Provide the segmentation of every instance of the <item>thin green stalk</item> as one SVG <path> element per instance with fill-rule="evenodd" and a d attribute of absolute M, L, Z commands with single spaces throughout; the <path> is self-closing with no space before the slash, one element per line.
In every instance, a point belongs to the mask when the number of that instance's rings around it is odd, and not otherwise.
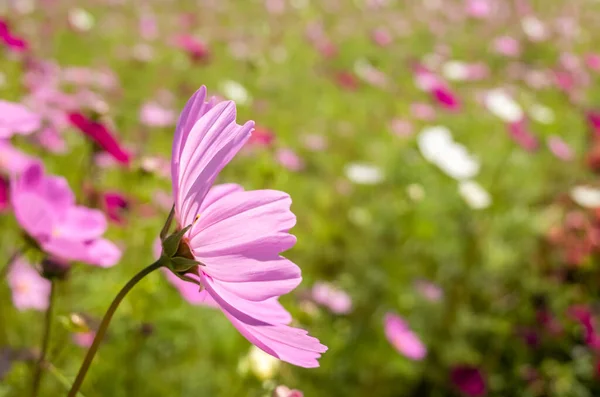
<path fill-rule="evenodd" d="M 91 347 L 88 351 L 80 368 L 76 378 L 68 394 L 68 397 L 75 397 L 80 389 L 86 374 L 105 334 L 112 318 L 119 305 L 123 299 L 134 286 L 147 275 L 163 266 L 163 262 L 159 258 L 159 260 L 150 265 L 142 270 L 131 279 L 119 292 L 109 307 L 101 322 Z"/>
<path fill-rule="evenodd" d="M 36 397 L 39 392 L 43 372 L 46 362 L 46 357 L 49 344 L 52 321 L 52 314 L 55 298 L 55 284 L 54 280 L 50 280 L 51 284 L 49 303 L 48 309 L 46 310 L 41 351 L 40 356 L 36 364 L 33 380 L 32 396 Z"/>

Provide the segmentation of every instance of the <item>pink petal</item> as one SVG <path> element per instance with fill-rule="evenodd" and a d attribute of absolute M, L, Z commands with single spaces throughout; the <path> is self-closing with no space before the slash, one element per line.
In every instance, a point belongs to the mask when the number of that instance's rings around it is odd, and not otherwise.
<path fill-rule="evenodd" d="M 215 301 L 220 305 L 223 312 L 244 337 L 267 353 L 289 363 L 303 367 L 319 367 L 317 359 L 328 349 L 315 338 L 310 337 L 306 331 L 288 326 L 281 323 L 269 323 L 268 318 L 261 318 L 260 314 L 265 312 L 264 302 L 253 302 L 237 300 L 235 306 L 229 303 L 221 297 L 221 294 L 214 289 L 214 285 L 211 279 L 202 274 L 201 281 Z M 267 307 L 266 313 L 272 308 Z"/>
<path fill-rule="evenodd" d="M 41 117 L 23 105 L 16 103 L 9 102 L 4 100 L 0 100 L 0 139 L 10 138 L 13 134 L 30 134 L 39 129 L 41 125 Z"/>
<path fill-rule="evenodd" d="M 23 172 L 31 163 L 35 161 L 33 157 L 27 155 L 12 146 L 9 141 L 0 139 L 0 169 L 10 174 L 18 174 Z"/>
<path fill-rule="evenodd" d="M 193 222 L 199 209 L 201 203 L 217 175 L 242 147 L 249 138 L 254 122 L 248 122 L 242 127 L 235 122 L 236 113 L 235 104 L 230 101 L 220 103 L 212 108 L 198 120 L 183 143 L 180 156 L 174 155 L 177 148 L 177 136 L 174 145 L 174 153 L 173 158 L 175 173 L 173 177 L 173 189 L 175 193 L 175 206 L 177 215 L 181 225 L 187 226 Z"/>
<path fill-rule="evenodd" d="M 427 350 L 417 335 L 412 332 L 402 318 L 389 312 L 385 317 L 384 322 L 385 334 L 390 343 L 403 355 L 414 360 L 421 360 L 427 355 Z"/>
<path fill-rule="evenodd" d="M 101 211 L 79 206 L 75 206 L 68 209 L 65 216 L 56 227 L 54 234 L 67 237 L 73 240 L 80 241 L 90 240 L 100 236 L 107 230 L 107 222 L 105 216 Z"/>
<path fill-rule="evenodd" d="M 23 259 L 17 259 L 11 265 L 10 271 L 7 276 L 7 280 L 12 292 L 12 298 L 14 306 L 19 310 L 32 309 L 42 311 L 46 310 L 49 305 L 49 298 L 51 285 L 49 280 L 44 278 L 32 267 Z"/>

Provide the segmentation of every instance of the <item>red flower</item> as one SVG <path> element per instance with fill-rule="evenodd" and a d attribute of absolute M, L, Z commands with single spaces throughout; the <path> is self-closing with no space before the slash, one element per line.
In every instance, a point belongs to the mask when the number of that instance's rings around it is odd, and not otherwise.
<path fill-rule="evenodd" d="M 253 132 L 248 142 L 252 146 L 268 147 L 272 145 L 275 139 L 273 132 L 268 129 L 263 127 L 257 126 Z"/>
<path fill-rule="evenodd" d="M 89 119 L 81 113 L 74 112 L 68 114 L 68 118 L 71 124 L 75 126 L 93 141 L 99 147 L 108 153 L 118 161 L 123 164 L 128 165 L 130 161 L 130 156 L 119 144 L 115 138 L 107 128 L 102 123 Z"/>
<path fill-rule="evenodd" d="M 354 74 L 346 71 L 336 73 L 336 81 L 341 87 L 349 90 L 354 91 L 358 88 L 359 84 L 358 80 Z"/>

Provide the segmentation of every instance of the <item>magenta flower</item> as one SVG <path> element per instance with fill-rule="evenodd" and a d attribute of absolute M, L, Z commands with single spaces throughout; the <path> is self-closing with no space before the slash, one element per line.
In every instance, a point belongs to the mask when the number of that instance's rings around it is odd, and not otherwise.
<path fill-rule="evenodd" d="M 336 314 L 348 314 L 352 309 L 352 301 L 350 296 L 346 292 L 327 283 L 323 282 L 314 283 L 312 290 L 312 298 L 317 303 L 328 308 L 332 312 Z"/>
<path fill-rule="evenodd" d="M 103 267 L 109 267 L 115 265 L 120 258 L 121 252 L 114 244 L 107 240 L 102 238 L 107 226 L 106 218 L 100 211 L 76 205 L 74 196 L 65 179 L 60 177 L 45 175 L 40 163 L 35 162 L 30 164 L 21 175 L 12 179 L 10 189 L 11 203 L 17 220 L 26 233 L 35 241 L 44 252 L 64 261 L 79 261 Z"/>
<path fill-rule="evenodd" d="M 458 98 L 450 89 L 446 83 L 439 77 L 424 66 L 420 64 L 414 64 L 413 69 L 416 83 L 419 88 L 428 93 L 439 105 L 447 110 L 456 111 L 461 108 L 461 104 Z"/>
<path fill-rule="evenodd" d="M 23 105 L 18 103 L 9 102 L 4 100 L 0 100 L 0 139 L 6 139 L 16 134 L 25 135 L 32 133 L 41 128 L 41 117 Z"/>
<path fill-rule="evenodd" d="M 48 307 L 51 287 L 51 282 L 40 275 L 31 265 L 21 258 L 17 258 L 10 266 L 10 270 L 7 276 L 7 278 L 12 294 L 12 300 L 15 307 L 20 311 L 30 309 L 41 311 L 45 311 Z"/>
<path fill-rule="evenodd" d="M 591 127 L 592 131 L 594 135 L 600 137 L 600 112 L 596 111 L 588 111 L 586 114 L 586 118 L 590 127 Z"/>
<path fill-rule="evenodd" d="M 88 137 L 103 150 L 111 155 L 117 161 L 122 164 L 128 165 L 130 161 L 130 156 L 121 146 L 113 135 L 102 123 L 89 119 L 81 113 L 70 113 L 68 116 L 70 123 L 76 127 Z"/>
<path fill-rule="evenodd" d="M 387 339 L 396 349 L 400 353 L 406 357 L 413 360 L 422 360 L 427 355 L 427 349 L 416 334 L 411 330 L 406 322 L 398 315 L 391 313 L 386 313 L 384 321 L 384 328 Z"/>
<path fill-rule="evenodd" d="M 295 245 L 296 238 L 288 232 L 295 224 L 295 216 L 290 210 L 291 199 L 286 193 L 271 190 L 245 191 L 239 186 L 229 184 L 211 187 L 219 173 L 249 139 L 254 123 L 248 122 L 242 126 L 237 124 L 235 103 L 228 101 L 215 104 L 215 99 L 205 102 L 206 90 L 203 86 L 190 99 L 181 114 L 175 132 L 172 155 L 172 179 L 175 205 L 174 214 L 180 233 L 167 238 L 163 244 L 163 254 L 171 257 L 169 266 L 179 275 L 193 281 L 206 291 L 207 296 L 214 300 L 234 326 L 252 343 L 264 351 L 284 361 L 303 367 L 317 367 L 320 355 L 328 349 L 304 331 L 287 326 L 292 318 L 276 301 L 278 297 L 293 290 L 301 281 L 300 268 L 279 254 Z M 173 238 L 180 238 L 176 247 L 170 247 Z"/>
<path fill-rule="evenodd" d="M 452 381 L 456 388 L 464 395 L 470 397 L 479 397 L 487 394 L 487 388 L 486 383 L 481 371 L 475 367 L 463 365 L 452 368 L 450 376 Z"/>
<path fill-rule="evenodd" d="M 0 177 L 0 212 L 2 212 L 8 208 L 9 204 L 9 184 L 7 179 L 1 176 Z"/>
<path fill-rule="evenodd" d="M 529 130 L 527 120 L 523 118 L 519 121 L 510 123 L 507 124 L 508 131 L 514 141 L 527 151 L 534 151 L 538 148 L 539 144 L 537 139 L 535 135 Z"/>
<path fill-rule="evenodd" d="M 209 51 L 208 47 L 205 43 L 198 39 L 188 34 L 184 34 L 174 37 L 174 44 L 176 47 L 186 51 L 190 58 L 194 61 L 206 61 L 209 56 Z"/>
<path fill-rule="evenodd" d="M 118 224 L 125 224 L 125 216 L 129 208 L 129 203 L 127 199 L 123 194 L 116 192 L 106 192 L 102 194 L 101 201 L 102 199 L 101 205 L 109 220 Z"/>
<path fill-rule="evenodd" d="M 4 20 L 0 20 L 0 40 L 11 50 L 17 52 L 22 52 L 28 50 L 29 46 L 26 40 L 20 37 L 15 35 L 10 29 L 8 25 Z"/>

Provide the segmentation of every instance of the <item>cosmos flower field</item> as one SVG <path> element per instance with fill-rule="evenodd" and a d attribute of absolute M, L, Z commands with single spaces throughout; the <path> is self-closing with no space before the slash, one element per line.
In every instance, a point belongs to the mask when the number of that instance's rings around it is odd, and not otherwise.
<path fill-rule="evenodd" d="M 313 396 L 434 397 L 590 397 L 600 395 L 600 210 L 600 2 L 592 0 L 143 0 L 9 0 L 0 4 L 0 396 L 216 396 L 289 397 Z"/>

